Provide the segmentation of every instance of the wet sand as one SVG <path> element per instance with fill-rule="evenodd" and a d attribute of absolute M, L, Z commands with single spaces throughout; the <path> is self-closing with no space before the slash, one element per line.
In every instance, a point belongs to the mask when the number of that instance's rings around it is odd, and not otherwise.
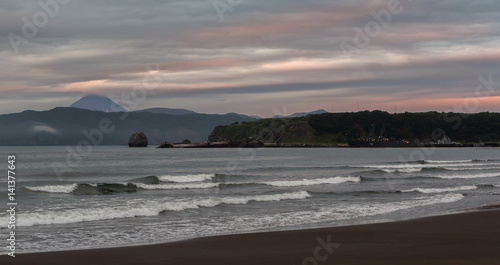
<path fill-rule="evenodd" d="M 209 237 L 170 243 L 143 246 L 43 253 L 19 254 L 14 258 L 7 256 L 0 256 L 0 264 L 69 264 L 73 265 L 84 264 L 177 264 L 181 265 L 196 264 L 215 264 L 219 265 L 230 264 L 288 265 L 311 264 L 385 264 L 451 264 L 455 265 L 460 264 L 500 264 L 500 209 L 492 209 L 404 221 L 352 226 L 290 231 Z"/>

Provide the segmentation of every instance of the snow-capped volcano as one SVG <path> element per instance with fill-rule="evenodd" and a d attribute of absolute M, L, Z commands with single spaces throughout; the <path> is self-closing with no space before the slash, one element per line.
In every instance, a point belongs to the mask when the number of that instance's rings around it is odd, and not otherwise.
<path fill-rule="evenodd" d="M 84 109 L 96 111 L 111 112 L 128 112 L 127 110 L 114 102 L 109 98 L 97 95 L 90 95 L 82 98 L 71 105 L 69 107 Z"/>

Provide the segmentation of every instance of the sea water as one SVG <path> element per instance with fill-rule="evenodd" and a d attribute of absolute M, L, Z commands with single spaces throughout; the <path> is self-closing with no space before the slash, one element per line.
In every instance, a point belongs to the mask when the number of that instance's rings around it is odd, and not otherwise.
<path fill-rule="evenodd" d="M 7 156 L 14 154 L 16 159 L 16 253 L 23 253 L 138 245 L 173 241 L 204 236 L 357 224 L 397 220 L 448 213 L 500 200 L 500 149 L 480 148 L 448 148 L 352 149 L 346 148 L 180 149 L 129 148 L 121 146 L 106 146 L 94 147 L 83 156 L 70 148 L 62 147 L 0 147 L 0 156 L 5 158 L 0 168 L 7 175 Z M 1 181 L 4 212 L 0 213 L 0 231 L 4 238 L 8 238 L 7 176 Z M 8 253 L 7 246 L 0 248 L 1 254 Z"/>

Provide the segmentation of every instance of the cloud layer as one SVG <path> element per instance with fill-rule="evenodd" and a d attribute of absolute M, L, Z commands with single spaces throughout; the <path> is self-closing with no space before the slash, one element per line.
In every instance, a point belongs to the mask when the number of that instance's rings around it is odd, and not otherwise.
<path fill-rule="evenodd" d="M 27 1 L 10 0 L 0 3 L 0 64 L 3 70 L 0 74 L 0 114 L 32 109 L 40 110 L 69 105 L 83 95 L 97 93 L 119 101 L 121 95 L 141 86 L 148 75 L 160 81 L 135 108 L 160 107 L 188 108 L 196 111 L 219 113 L 234 112 L 272 116 L 285 109 L 289 112 L 308 111 L 320 108 L 336 111 L 355 111 L 359 109 L 378 109 L 390 111 L 454 110 L 461 106 L 465 111 L 500 111 L 500 83 L 488 94 L 477 99 L 478 104 L 464 108 L 466 98 L 475 98 L 480 76 L 500 81 L 500 26 L 500 2 L 491 0 L 424 0 L 420 1 L 368 0 L 245 0 L 137 1 L 57 0 Z"/>

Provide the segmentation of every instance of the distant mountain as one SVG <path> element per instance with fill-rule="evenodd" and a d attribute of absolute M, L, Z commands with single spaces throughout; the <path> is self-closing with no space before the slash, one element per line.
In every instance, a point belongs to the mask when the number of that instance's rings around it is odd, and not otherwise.
<path fill-rule="evenodd" d="M 179 115 L 192 114 L 197 114 L 196 112 L 189 110 L 185 109 L 181 109 L 163 108 L 148 108 L 150 109 L 146 109 L 134 111 L 135 112 L 147 112 L 159 114 Z"/>
<path fill-rule="evenodd" d="M 97 95 L 90 95 L 82 98 L 68 107 L 90 110 L 94 111 L 111 112 L 128 112 L 127 110 L 114 102 L 109 98 Z"/>
<path fill-rule="evenodd" d="M 228 113 L 225 115 L 231 115 L 239 117 L 245 119 L 249 119 L 247 118 L 258 120 L 263 118 L 260 117 L 255 115 L 251 116 L 242 114 L 237 114 L 239 113 L 230 112 L 232 113 Z"/>
<path fill-rule="evenodd" d="M 59 107 L 48 111 L 26 111 L 19 113 L 0 115 L 0 146 L 31 145 L 75 145 L 85 140 L 89 141 L 88 134 L 97 139 L 102 137 L 101 145 L 127 145 L 129 138 L 133 133 L 142 131 L 147 135 L 150 145 L 158 145 L 166 141 L 175 143 L 188 139 L 193 142 L 199 142 L 206 141 L 214 128 L 219 125 L 226 125 L 244 121 L 248 122 L 256 120 L 251 118 L 228 114 L 224 115 L 212 114 L 190 114 L 180 115 L 158 114 L 147 112 L 111 112 L 93 111 L 75 108 Z M 105 126 L 115 128 L 109 132 L 101 131 L 102 121 L 108 121 L 112 123 Z"/>
<path fill-rule="evenodd" d="M 198 113 L 190 110 L 184 109 L 161 108 L 150 108 L 148 109 L 138 110 L 133 112 L 147 112 L 159 114 L 179 115 L 194 114 L 205 114 L 203 113 Z M 236 116 L 243 119 L 255 119 L 257 120 L 262 118 L 260 117 L 255 115 L 251 116 L 232 112 L 224 115 L 229 115 Z M 216 114 L 210 114 L 213 115 L 218 115 Z"/>
<path fill-rule="evenodd" d="M 304 112 L 296 113 L 286 116 L 280 115 L 276 115 L 271 118 L 289 118 L 302 117 L 313 114 L 322 114 L 327 113 L 329 112 L 323 109 L 320 109 L 315 111 L 309 112 Z"/>

